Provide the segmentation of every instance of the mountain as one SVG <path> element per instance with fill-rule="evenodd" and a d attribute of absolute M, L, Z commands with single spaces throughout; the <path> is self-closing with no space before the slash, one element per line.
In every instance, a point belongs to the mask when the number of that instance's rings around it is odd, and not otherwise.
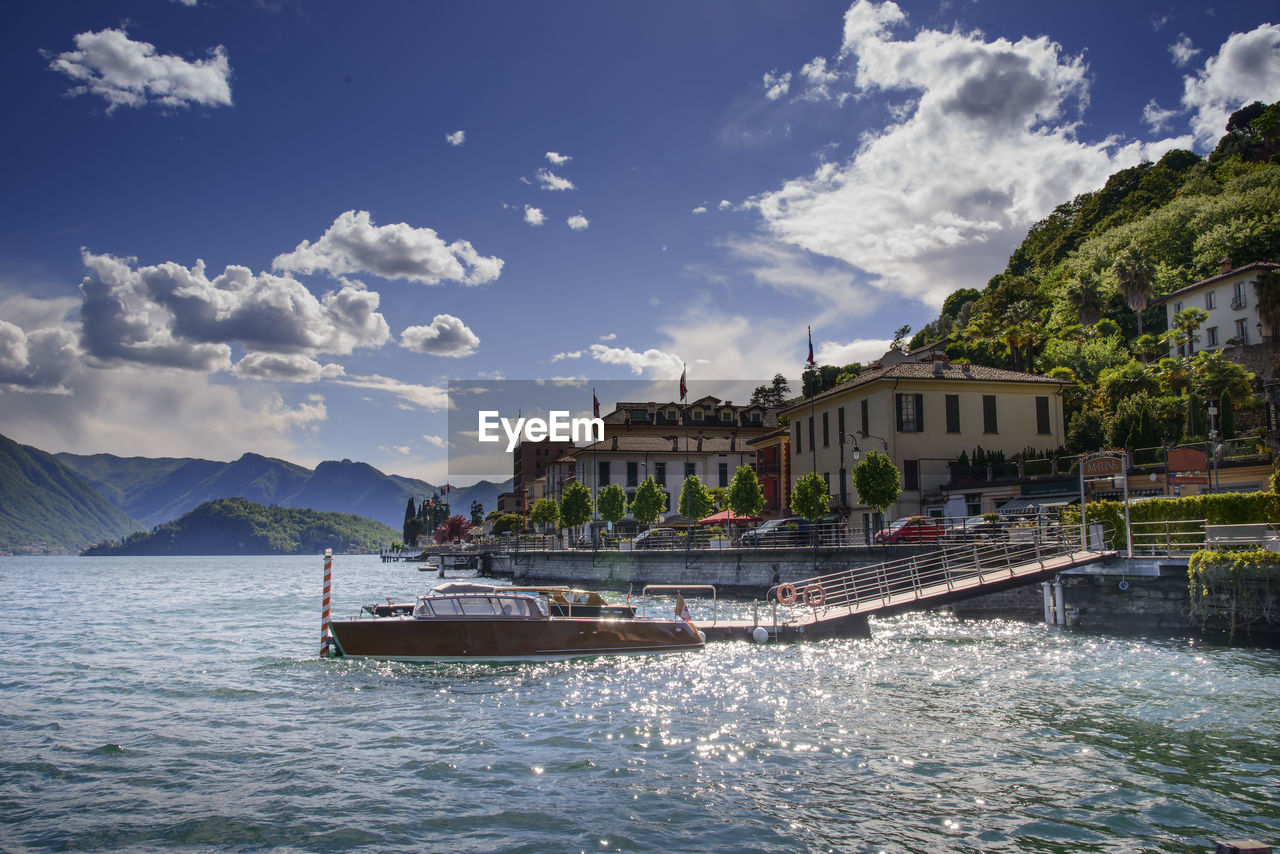
<path fill-rule="evenodd" d="M 178 519 L 160 526 L 151 532 L 138 532 L 118 541 L 106 542 L 85 550 L 83 554 L 91 556 L 114 555 L 211 555 L 318 554 L 328 547 L 339 553 L 373 553 L 399 537 L 399 532 L 379 523 L 350 514 L 318 512 L 314 510 L 266 506 L 240 498 L 225 498 L 203 504 Z"/>
<path fill-rule="evenodd" d="M 144 526 L 126 514 L 59 460 L 43 451 L 16 443 L 0 435 L 0 552 L 46 552 L 77 551 L 104 538 L 123 537 L 140 529 Z"/>
<path fill-rule="evenodd" d="M 365 463 L 348 460 L 323 462 L 313 470 L 285 461 L 249 453 L 230 463 L 184 458 L 123 458 L 105 454 L 87 456 L 63 453 L 55 457 L 124 511 L 150 528 L 168 522 L 205 503 L 219 498 L 238 497 L 262 504 L 356 514 L 400 530 L 409 497 L 419 500 L 438 493 L 440 488 L 422 480 L 386 474 Z M 482 481 L 470 487 L 451 487 L 447 497 L 455 513 L 469 516 L 471 502 L 479 499 L 486 513 L 496 507 L 498 494 L 512 486 Z"/>

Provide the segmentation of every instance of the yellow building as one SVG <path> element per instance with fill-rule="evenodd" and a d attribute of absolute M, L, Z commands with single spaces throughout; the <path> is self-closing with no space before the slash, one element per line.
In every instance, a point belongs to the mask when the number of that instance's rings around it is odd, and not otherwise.
<path fill-rule="evenodd" d="M 875 367 L 838 386 L 782 411 L 790 420 L 790 483 L 813 471 L 826 480 L 833 510 L 852 515 L 854 523 L 867 524 L 869 509 L 858 500 L 851 473 L 859 457 L 872 449 L 886 451 L 902 475 L 903 487 L 898 503 L 885 509 L 886 520 L 914 514 L 942 514 L 951 474 L 950 463 L 980 447 L 986 452 L 999 451 L 1009 456 L 1026 450 L 1051 451 L 1062 446 L 1065 434 L 1060 381 L 1034 374 L 936 360 L 929 362 L 902 361 L 886 367 Z"/>

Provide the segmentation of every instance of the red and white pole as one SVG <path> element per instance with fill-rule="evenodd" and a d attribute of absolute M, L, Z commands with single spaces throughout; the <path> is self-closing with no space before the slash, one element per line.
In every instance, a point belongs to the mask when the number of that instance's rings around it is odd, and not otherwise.
<path fill-rule="evenodd" d="M 326 549 L 324 555 L 323 591 L 322 606 L 322 625 L 321 656 L 327 655 L 332 641 L 330 635 L 329 620 L 330 622 L 332 554 L 331 549 Z"/>

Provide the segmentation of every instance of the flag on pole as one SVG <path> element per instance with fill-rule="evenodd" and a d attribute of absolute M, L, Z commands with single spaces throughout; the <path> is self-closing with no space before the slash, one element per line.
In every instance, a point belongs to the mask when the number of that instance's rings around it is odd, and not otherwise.
<path fill-rule="evenodd" d="M 685 401 L 687 394 L 686 378 L 687 372 L 687 365 L 682 372 L 679 388 L 681 402 Z"/>
<path fill-rule="evenodd" d="M 807 364 L 811 367 L 815 367 L 815 362 L 813 350 L 811 328 L 809 326 L 808 343 L 808 351 Z"/>
<path fill-rule="evenodd" d="M 596 419 L 600 417 L 600 403 L 593 389 L 593 415 Z"/>
<path fill-rule="evenodd" d="M 677 619 L 688 621 L 691 619 L 690 612 L 679 590 L 677 593 L 677 599 L 674 612 Z"/>

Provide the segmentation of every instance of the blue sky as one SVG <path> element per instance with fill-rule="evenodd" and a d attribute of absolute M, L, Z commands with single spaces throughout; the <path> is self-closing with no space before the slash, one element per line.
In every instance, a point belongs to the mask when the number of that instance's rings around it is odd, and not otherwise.
<path fill-rule="evenodd" d="M 1 39 L 5 203 L 0 214 L 0 433 L 50 451 L 232 459 L 248 449 L 305 464 L 346 457 L 437 482 L 446 474 L 446 388 L 449 378 L 555 379 L 582 382 L 585 410 L 592 379 L 674 380 L 687 363 L 691 396 L 717 392 L 716 380 L 799 376 L 810 325 L 819 362 L 869 361 L 883 352 L 896 327 L 929 323 L 948 292 L 985 285 L 1036 220 L 1117 170 L 1179 147 L 1208 152 L 1231 111 L 1253 100 L 1280 100 L 1280 19 L 1264 3 L 944 2 L 370 2 L 16 2 L 8 3 Z"/>

